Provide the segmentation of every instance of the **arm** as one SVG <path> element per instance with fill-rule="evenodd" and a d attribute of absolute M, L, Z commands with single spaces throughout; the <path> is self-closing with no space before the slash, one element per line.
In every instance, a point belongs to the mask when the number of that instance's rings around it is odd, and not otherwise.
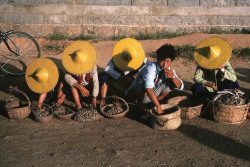
<path fill-rule="evenodd" d="M 146 88 L 146 91 L 149 97 L 153 103 L 157 108 L 158 115 L 159 114 L 163 114 L 163 111 L 159 102 L 157 98 L 153 89 L 154 88 Z"/>
<path fill-rule="evenodd" d="M 222 79 L 224 79 L 224 78 L 234 82 L 237 80 L 236 74 L 235 73 L 229 62 L 227 62 L 224 67 L 225 69 L 225 71 Z"/>
<path fill-rule="evenodd" d="M 217 86 L 216 86 L 213 84 L 209 82 L 205 79 L 203 79 L 203 70 L 199 67 L 197 67 L 195 72 L 194 79 L 195 83 L 199 83 L 205 86 L 211 87 L 214 91 L 218 90 Z"/>
<path fill-rule="evenodd" d="M 172 65 L 171 68 L 166 70 L 165 72 L 165 76 L 166 76 L 171 79 L 172 79 L 173 82 L 176 88 L 180 90 L 183 90 L 184 86 L 183 81 L 181 79 L 180 80 L 176 74 L 175 70 L 172 68 Z"/>
<path fill-rule="evenodd" d="M 105 69 L 105 72 L 113 78 L 117 80 L 120 76 L 120 74 L 114 70 L 115 66 L 112 60 L 110 60 L 107 65 Z"/>

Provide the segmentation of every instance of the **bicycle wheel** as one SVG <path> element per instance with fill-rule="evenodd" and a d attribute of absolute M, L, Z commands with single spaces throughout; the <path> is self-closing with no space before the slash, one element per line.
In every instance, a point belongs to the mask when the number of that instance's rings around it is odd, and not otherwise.
<path fill-rule="evenodd" d="M 40 57 L 40 49 L 38 44 L 34 38 L 28 34 L 23 32 L 12 32 L 8 34 L 8 35 L 10 39 L 7 39 L 7 42 L 11 50 L 18 53 L 20 55 L 17 55 L 11 52 L 7 47 L 4 41 L 3 40 L 0 44 L 0 68 L 6 73 L 12 75 L 24 75 L 27 67 L 31 61 L 38 57 Z M 13 40 L 14 44 L 10 41 Z M 16 48 L 17 46 L 18 50 Z"/>

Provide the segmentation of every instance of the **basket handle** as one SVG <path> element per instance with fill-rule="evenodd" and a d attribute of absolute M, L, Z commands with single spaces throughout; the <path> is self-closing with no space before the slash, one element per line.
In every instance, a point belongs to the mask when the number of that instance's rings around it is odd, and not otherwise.
<path fill-rule="evenodd" d="M 169 119 L 164 120 L 166 121 L 162 121 L 156 120 L 157 122 L 160 126 L 164 126 L 168 123 Z"/>
<path fill-rule="evenodd" d="M 28 102 L 29 106 L 31 106 L 31 103 L 29 97 L 26 95 L 28 94 L 26 94 L 22 91 L 20 90 L 16 87 L 10 86 L 10 91 L 15 91 L 21 94 L 26 97 L 26 98 Z"/>

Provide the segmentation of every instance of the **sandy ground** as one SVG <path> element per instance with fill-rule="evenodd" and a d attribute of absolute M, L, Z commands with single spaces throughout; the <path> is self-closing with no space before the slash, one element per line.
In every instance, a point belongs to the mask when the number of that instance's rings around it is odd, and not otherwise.
<path fill-rule="evenodd" d="M 3 167 L 35 167 L 91 166 L 201 166 L 250 166 L 250 121 L 246 119 L 243 123 L 234 125 L 219 123 L 209 119 L 198 117 L 190 120 L 182 119 L 182 124 L 177 130 L 169 131 L 161 131 L 152 129 L 148 121 L 142 121 L 132 106 L 126 116 L 117 120 L 103 118 L 97 121 L 87 122 L 64 121 L 54 118 L 48 123 L 40 123 L 35 121 L 32 115 L 27 119 L 20 121 L 9 119 L 4 108 L 5 101 L 9 96 L 7 89 L 10 85 L 15 86 L 27 93 L 31 100 L 37 100 L 37 95 L 30 91 L 27 86 L 23 77 L 13 77 L 0 75 L 0 127 L 0 151 L 0 166 Z M 241 48 L 250 47 L 250 35 L 238 35 L 222 34 L 218 35 L 208 34 L 192 34 L 171 39 L 157 40 L 150 40 L 140 41 L 148 54 L 154 51 L 163 44 L 168 43 L 180 46 L 186 44 L 196 45 L 203 39 L 212 36 L 218 36 L 227 39 L 231 44 L 233 48 Z M 231 59 L 230 61 L 236 72 L 240 85 L 248 98 L 250 98 L 250 61 L 245 59 Z M 190 92 L 190 88 L 193 83 L 193 76 L 196 66 L 194 62 L 179 58 L 173 62 L 173 66 L 179 77 L 185 82 L 185 92 Z M 92 44 L 96 47 L 98 54 L 98 63 L 99 71 L 102 71 L 111 57 L 113 48 L 117 41 L 100 41 Z M 61 68 L 61 63 L 62 51 L 55 52 L 42 52 L 42 57 L 50 57 Z M 64 48 L 72 42 L 69 41 L 59 42 Z M 41 47 L 48 42 L 41 39 L 37 39 Z"/>

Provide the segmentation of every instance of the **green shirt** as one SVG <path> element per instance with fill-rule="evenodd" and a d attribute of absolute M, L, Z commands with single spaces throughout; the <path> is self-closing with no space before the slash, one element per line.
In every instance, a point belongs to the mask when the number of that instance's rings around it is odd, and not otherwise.
<path fill-rule="evenodd" d="M 194 76 L 194 80 L 196 84 L 197 83 L 203 84 L 204 87 L 206 87 L 209 92 L 213 92 L 214 91 L 213 88 L 204 85 L 204 83 L 209 82 L 215 85 L 215 77 L 217 74 L 219 70 L 217 69 L 213 70 L 209 70 L 201 68 L 202 67 L 197 66 Z M 221 82 L 225 79 L 227 79 L 233 82 L 235 82 L 237 79 L 236 75 L 234 71 L 229 62 L 227 62 L 224 67 L 225 68 L 225 72 L 223 76 L 220 80 L 217 80 L 217 82 Z"/>

